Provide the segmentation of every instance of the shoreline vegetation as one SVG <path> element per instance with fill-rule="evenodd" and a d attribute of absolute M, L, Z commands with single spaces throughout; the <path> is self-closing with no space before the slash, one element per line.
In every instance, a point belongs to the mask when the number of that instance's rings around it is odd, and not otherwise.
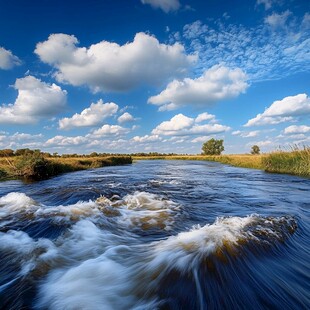
<path fill-rule="evenodd" d="M 133 155 L 133 160 L 141 160 L 145 159 L 152 160 L 160 159 L 169 160 L 200 160 L 213 161 L 237 167 L 256 169 L 263 170 L 267 172 L 274 173 L 289 174 L 307 177 L 310 177 L 310 147 L 305 147 L 301 149 L 295 148 L 290 151 L 277 151 L 269 153 L 253 155 L 254 154 L 240 154 L 218 155 L 177 155 L 137 156 Z"/>
<path fill-rule="evenodd" d="M 132 160 L 131 156 L 123 155 L 113 155 L 109 156 L 105 155 L 96 155 L 92 154 L 92 156 L 76 155 L 77 154 L 61 156 L 48 154 L 30 150 L 30 152 L 26 152 L 25 154 L 12 156 L 0 157 L 0 181 L 14 179 L 43 180 L 64 173 L 83 170 L 103 167 L 108 166 L 113 166 L 131 164 Z"/>
<path fill-rule="evenodd" d="M 307 177 L 310 177 L 310 147 L 305 147 L 302 149 L 295 148 L 290 151 L 278 151 L 270 153 L 256 155 L 246 154 L 214 155 L 193 155 L 163 154 L 155 152 L 151 153 L 120 154 L 92 153 L 88 155 L 68 154 L 58 155 L 57 153 L 51 154 L 42 152 L 39 150 L 33 150 L 25 149 L 13 151 L 14 150 L 0 150 L 0 180 L 17 179 L 26 179 L 41 180 L 64 173 L 108 166 L 131 164 L 133 161 L 142 160 L 198 160 L 213 161 L 238 167 L 257 169 L 263 170 L 267 172 L 289 174 Z"/>

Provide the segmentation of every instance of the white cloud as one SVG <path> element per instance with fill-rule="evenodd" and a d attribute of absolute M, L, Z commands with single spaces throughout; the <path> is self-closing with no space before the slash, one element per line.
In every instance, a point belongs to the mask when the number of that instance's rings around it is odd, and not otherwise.
<path fill-rule="evenodd" d="M 54 146 L 58 147 L 61 146 L 78 146 L 86 144 L 86 143 L 90 141 L 85 137 L 81 136 L 69 137 L 59 135 L 49 139 L 45 142 L 45 146 L 49 147 Z"/>
<path fill-rule="evenodd" d="M 20 60 L 17 56 L 13 55 L 11 51 L 7 50 L 2 47 L 0 47 L 0 69 L 7 70 L 8 70 L 14 67 L 15 66 L 21 65 L 21 61 Z"/>
<path fill-rule="evenodd" d="M 111 125 L 105 124 L 100 128 L 96 130 L 94 130 L 92 134 L 88 135 L 91 137 L 92 136 L 97 136 L 101 137 L 103 136 L 116 135 L 114 136 L 125 134 L 129 132 L 129 129 L 127 128 L 122 127 L 118 125 Z"/>
<path fill-rule="evenodd" d="M 130 113 L 126 112 L 124 113 L 120 116 L 118 118 L 118 122 L 121 123 L 130 122 L 135 120 L 135 119 Z"/>
<path fill-rule="evenodd" d="M 143 136 L 136 136 L 132 138 L 132 141 L 141 143 L 150 142 L 154 142 L 161 141 L 161 138 L 157 135 L 147 135 Z"/>
<path fill-rule="evenodd" d="M 203 125 L 195 125 L 189 130 L 189 134 L 204 134 L 208 135 L 222 133 L 230 130 L 230 127 L 218 124 L 207 124 Z"/>
<path fill-rule="evenodd" d="M 186 78 L 182 80 L 175 80 L 168 84 L 166 89 L 157 95 L 149 98 L 148 102 L 152 104 L 161 106 L 160 110 L 172 110 L 186 105 L 203 106 L 209 106 L 218 101 L 236 97 L 247 89 L 248 85 L 246 81 L 246 75 L 241 69 L 230 69 L 221 65 L 216 65 L 205 71 L 203 75 L 195 79 Z"/>
<path fill-rule="evenodd" d="M 243 132 L 239 130 L 235 131 L 234 132 L 233 130 L 232 135 L 239 135 Z"/>
<path fill-rule="evenodd" d="M 215 119 L 215 115 L 210 114 L 206 112 L 200 114 L 196 117 L 195 122 L 198 123 L 208 120 L 211 121 L 211 120 L 214 121 Z"/>
<path fill-rule="evenodd" d="M 259 135 L 259 131 L 251 131 L 247 133 L 245 133 L 242 135 L 241 136 L 245 138 L 249 138 L 258 136 Z"/>
<path fill-rule="evenodd" d="M 283 135 L 281 134 L 276 137 L 277 139 L 281 139 L 282 141 L 289 140 L 296 139 L 298 140 L 307 138 L 305 134 L 292 134 L 288 133 L 287 135 Z"/>
<path fill-rule="evenodd" d="M 171 132 L 172 134 L 181 130 L 183 130 L 192 126 L 194 122 L 194 119 L 186 116 L 182 114 L 177 114 L 168 121 L 165 121 L 160 124 L 154 129 L 152 133 L 155 134 L 159 134 L 170 135 Z"/>
<path fill-rule="evenodd" d="M 175 11 L 179 9 L 181 5 L 180 4 L 179 0 L 142 0 L 140 1 L 144 4 L 148 4 L 155 8 L 159 8 L 165 12 L 166 13 L 170 12 L 171 11 Z"/>
<path fill-rule="evenodd" d="M 185 25 L 182 33 L 178 34 L 178 39 L 175 38 L 175 34 L 171 34 L 171 42 L 178 41 L 189 47 L 187 51 L 199 54 L 199 60 L 196 65 L 196 72 L 201 74 L 207 68 L 211 67 L 216 64 L 222 63 L 231 68 L 239 68 L 248 74 L 249 80 L 256 81 L 275 79 L 300 72 L 308 72 L 310 69 L 310 17 L 307 13 L 303 16 L 289 16 L 285 11 L 283 16 L 274 16 L 265 20 L 270 22 L 249 27 L 238 24 L 228 23 L 227 21 L 219 20 L 205 24 L 198 20 L 190 24 Z M 279 26 L 282 22 L 282 27 L 273 28 L 270 24 Z"/>
<path fill-rule="evenodd" d="M 43 137 L 43 135 L 42 134 L 38 134 L 34 135 L 26 133 L 21 133 L 18 132 L 14 133 L 11 137 L 11 139 L 14 141 L 20 141 L 22 142 L 26 140 L 35 140 Z"/>
<path fill-rule="evenodd" d="M 258 145 L 260 147 L 272 146 L 275 144 L 271 141 L 269 140 L 265 140 L 263 141 L 251 142 L 246 145 L 249 146 Z"/>
<path fill-rule="evenodd" d="M 286 97 L 281 100 L 273 102 L 270 107 L 266 109 L 263 113 L 259 114 L 254 118 L 249 120 L 244 126 L 248 127 L 253 126 L 265 125 L 276 124 L 288 121 L 292 121 L 296 119 L 296 117 L 310 114 L 310 98 L 305 94 L 298 94 L 300 95 Z"/>
<path fill-rule="evenodd" d="M 232 132 L 232 135 L 238 135 L 244 138 L 250 138 L 258 136 L 260 132 L 259 130 L 247 132 L 239 131 L 240 130 Z"/>
<path fill-rule="evenodd" d="M 184 75 L 188 67 L 196 60 L 196 56 L 192 55 L 186 55 L 184 48 L 181 44 L 177 43 L 170 45 L 162 44 L 154 37 L 148 34 L 140 32 L 136 34 L 134 40 L 121 46 L 115 43 L 104 41 L 92 45 L 88 48 L 84 47 L 77 47 L 78 41 L 76 37 L 72 35 L 60 34 L 50 34 L 48 40 L 37 44 L 35 52 L 40 58 L 44 62 L 54 66 L 57 70 L 55 77 L 60 82 L 66 82 L 75 86 L 84 85 L 88 86 L 94 91 L 122 91 L 130 89 L 140 84 L 144 84 L 159 85 L 168 78 L 176 76 Z"/>
<path fill-rule="evenodd" d="M 158 125 L 152 132 L 153 135 L 175 136 L 182 135 L 195 135 L 202 134 L 207 135 L 221 133 L 230 130 L 229 127 L 218 124 L 209 124 L 199 125 L 195 124 L 195 118 L 190 118 L 182 114 L 177 114 L 168 121 L 165 121 Z"/>
<path fill-rule="evenodd" d="M 295 125 L 291 125 L 293 126 L 286 127 L 284 130 L 284 134 L 290 134 L 288 135 L 295 134 L 300 134 L 309 133 L 310 131 L 310 126 L 302 125 L 299 126 Z"/>
<path fill-rule="evenodd" d="M 210 136 L 200 136 L 202 137 L 197 137 L 190 141 L 193 143 L 202 143 L 208 141 L 210 138 Z"/>
<path fill-rule="evenodd" d="M 102 123 L 106 118 L 110 117 L 115 114 L 118 110 L 118 105 L 112 102 L 110 103 L 103 103 L 102 98 L 96 103 L 91 103 L 90 107 L 83 110 L 80 114 L 76 113 L 70 118 L 64 118 L 59 121 L 59 129 L 70 129 L 78 127 L 86 127 L 98 125 Z"/>
<path fill-rule="evenodd" d="M 286 25 L 288 18 L 292 13 L 291 11 L 287 10 L 281 14 L 274 13 L 266 17 L 264 21 L 267 24 L 273 28 L 284 28 Z"/>
<path fill-rule="evenodd" d="M 43 134 L 37 134 L 21 133 L 17 132 L 13 134 L 10 134 L 6 132 L 1 133 L 0 131 L 0 148 L 11 148 L 15 149 L 22 148 L 30 147 L 31 148 L 41 148 L 42 144 L 41 139 L 43 138 Z"/>
<path fill-rule="evenodd" d="M 14 104 L 3 105 L 0 109 L 0 123 L 13 124 L 31 124 L 35 123 L 42 118 L 49 118 L 61 112 L 66 107 L 66 98 L 67 92 L 55 84 L 48 84 L 32 76 L 28 76 L 16 80 L 14 87 L 18 92 L 17 98 Z"/>

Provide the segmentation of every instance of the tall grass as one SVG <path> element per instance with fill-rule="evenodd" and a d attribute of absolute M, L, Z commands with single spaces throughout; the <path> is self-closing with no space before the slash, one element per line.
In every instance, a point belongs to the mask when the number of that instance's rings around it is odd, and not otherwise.
<path fill-rule="evenodd" d="M 44 179 L 63 173 L 107 166 L 131 164 L 133 159 L 129 156 L 121 156 L 97 157 L 84 159 L 72 157 L 64 158 L 45 158 L 43 154 L 39 152 L 34 152 L 36 153 L 25 154 L 21 156 L 16 156 L 9 159 L 5 158 L 0 158 L 0 179 L 4 180 L 8 178 L 22 178 L 38 180 Z"/>
<path fill-rule="evenodd" d="M 310 176 L 310 147 L 306 147 L 306 146 L 301 149 L 295 146 L 291 151 L 279 151 L 271 153 L 266 157 L 262 161 L 265 171 L 272 172 L 281 173 L 285 173 L 303 176 Z"/>

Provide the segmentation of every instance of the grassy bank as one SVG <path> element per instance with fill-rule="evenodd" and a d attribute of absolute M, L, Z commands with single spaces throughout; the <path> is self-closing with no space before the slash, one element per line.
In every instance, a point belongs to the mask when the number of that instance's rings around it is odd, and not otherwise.
<path fill-rule="evenodd" d="M 264 167 L 265 171 L 277 173 L 284 173 L 310 177 L 310 148 L 306 147 L 303 149 L 296 149 L 290 152 L 278 152 L 270 153 L 267 157 L 263 158 L 262 163 Z"/>
<path fill-rule="evenodd" d="M 132 159 L 137 160 L 156 160 L 160 159 L 169 160 L 200 160 L 213 161 L 238 167 L 258 169 L 264 170 L 268 172 L 292 174 L 297 175 L 310 177 L 310 148 L 306 147 L 302 149 L 295 149 L 289 152 L 275 152 L 261 155 L 239 154 L 214 156 L 208 155 L 167 155 L 163 154 L 147 156 L 129 156 L 123 155 L 107 156 L 99 155 L 95 156 L 89 155 L 61 156 L 44 156 L 44 153 L 36 152 L 19 156 L 14 156 L 0 157 L 0 180 L 16 178 L 22 178 L 43 179 L 63 173 L 107 166 L 128 164 L 132 163 Z"/>
<path fill-rule="evenodd" d="M 21 156 L 5 157 L 0 158 L 0 180 L 19 178 L 27 178 L 39 180 L 48 178 L 63 173 L 108 166 L 131 164 L 132 160 L 130 156 L 118 156 L 98 157 L 100 156 L 83 158 L 69 157 L 61 158 L 63 157 L 45 157 L 41 154 L 34 153 Z"/>
<path fill-rule="evenodd" d="M 268 172 L 289 174 L 310 177 L 310 147 L 306 147 L 303 149 L 298 149 L 288 152 L 280 151 L 282 152 L 274 152 L 267 154 L 258 155 L 242 154 L 222 155 L 218 156 L 202 155 L 166 156 L 134 156 L 133 159 L 138 160 L 146 159 L 151 160 L 159 159 L 172 160 L 200 160 L 213 161 L 238 167 L 250 168 L 263 170 Z"/>
<path fill-rule="evenodd" d="M 253 155 L 241 154 L 239 155 L 219 155 L 214 156 L 210 155 L 182 155 L 178 156 L 172 155 L 174 156 L 142 156 L 144 157 L 137 156 L 133 156 L 133 160 L 156 160 L 160 159 L 169 160 L 202 160 L 219 162 L 239 167 L 259 169 L 264 169 L 262 162 L 262 158 L 266 155 Z"/>

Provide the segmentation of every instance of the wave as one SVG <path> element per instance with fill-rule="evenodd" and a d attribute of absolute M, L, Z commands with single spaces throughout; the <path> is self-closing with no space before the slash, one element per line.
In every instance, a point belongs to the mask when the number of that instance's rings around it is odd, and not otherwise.
<path fill-rule="evenodd" d="M 20 272 L 17 276 L 40 276 L 40 283 L 36 308 L 63 309 L 156 309 L 160 304 L 157 293 L 163 281 L 175 270 L 181 275 L 187 274 L 191 277 L 202 305 L 203 301 L 202 290 L 199 279 L 198 270 L 209 260 L 216 260 L 220 263 L 224 262 L 223 257 L 239 257 L 246 248 L 253 245 L 263 248 L 267 245 L 272 247 L 288 238 L 297 229 L 297 221 L 291 216 L 275 217 L 263 217 L 255 214 L 245 217 L 235 217 L 217 218 L 214 223 L 203 226 L 194 226 L 191 230 L 180 233 L 162 240 L 144 244 L 137 242 L 137 238 L 129 233 L 118 235 L 103 229 L 91 221 L 86 219 L 78 221 L 62 235 L 53 241 L 43 238 L 36 240 L 29 237 L 25 232 L 15 231 L 0 233 L 0 249 L 20 262 Z M 125 205 L 128 210 L 162 210 L 162 205 L 154 196 L 140 193 L 132 195 L 125 196 L 123 200 L 125 204 L 116 198 L 114 202 L 120 204 L 119 208 Z M 114 205 L 105 198 L 101 198 L 97 205 L 101 207 Z M 163 202 L 169 210 L 169 203 Z"/>
<path fill-rule="evenodd" d="M 180 210 L 180 206 L 174 202 L 163 198 L 157 195 L 145 192 L 136 192 L 132 195 L 127 195 L 122 198 L 124 199 L 119 199 L 119 197 L 115 196 L 110 200 L 105 197 L 101 197 L 96 200 L 97 204 L 100 206 L 102 211 L 107 215 L 118 216 L 118 223 L 123 225 L 125 224 L 130 227 L 137 227 L 146 230 L 153 228 L 168 230 L 170 230 Z"/>
<path fill-rule="evenodd" d="M 38 220 L 46 218 L 50 219 L 54 222 L 59 223 L 68 222 L 66 223 L 76 222 L 83 219 L 91 219 L 95 221 L 104 222 L 107 218 L 114 218 L 118 225 L 124 226 L 128 228 L 137 228 L 145 230 L 152 229 L 169 230 L 171 229 L 180 210 L 180 206 L 174 202 L 158 195 L 153 194 L 146 192 L 136 192 L 131 195 L 127 195 L 122 198 L 118 196 L 114 196 L 109 199 L 103 196 L 94 201 L 80 201 L 72 205 L 46 206 L 38 203 L 23 193 L 12 192 L 0 198 L 0 217 L 3 221 L 1 225 L 3 226 L 19 218 L 33 219 Z"/>
<path fill-rule="evenodd" d="M 35 308 L 40 309 L 157 309 L 166 301 L 158 297 L 163 283 L 168 283 L 173 276 L 188 278 L 197 295 L 197 301 L 203 309 L 205 290 L 201 284 L 201 272 L 209 272 L 215 265 L 233 263 L 245 254 L 254 249 L 260 255 L 286 241 L 297 230 L 297 221 L 293 216 L 265 217 L 255 214 L 244 217 L 219 217 L 213 223 L 202 226 L 197 225 L 186 231 L 152 242 L 143 242 L 131 228 L 169 230 L 180 217 L 183 208 L 176 203 L 161 196 L 145 192 L 135 192 L 122 198 L 116 195 L 109 198 L 102 196 L 97 199 L 65 206 L 46 206 L 38 203 L 23 193 L 11 193 L 0 198 L 0 218 L 5 222 L 31 218 L 34 222 L 47 219 L 59 225 L 65 224 L 66 230 L 52 240 L 47 238 L 32 238 L 27 232 L 15 230 L 0 232 L 0 250 L 3 266 L 1 270 L 0 291 L 2 295 L 13 289 L 21 279 L 30 279 L 36 286 L 37 293 Z M 113 231 L 109 225 L 117 227 Z"/>

